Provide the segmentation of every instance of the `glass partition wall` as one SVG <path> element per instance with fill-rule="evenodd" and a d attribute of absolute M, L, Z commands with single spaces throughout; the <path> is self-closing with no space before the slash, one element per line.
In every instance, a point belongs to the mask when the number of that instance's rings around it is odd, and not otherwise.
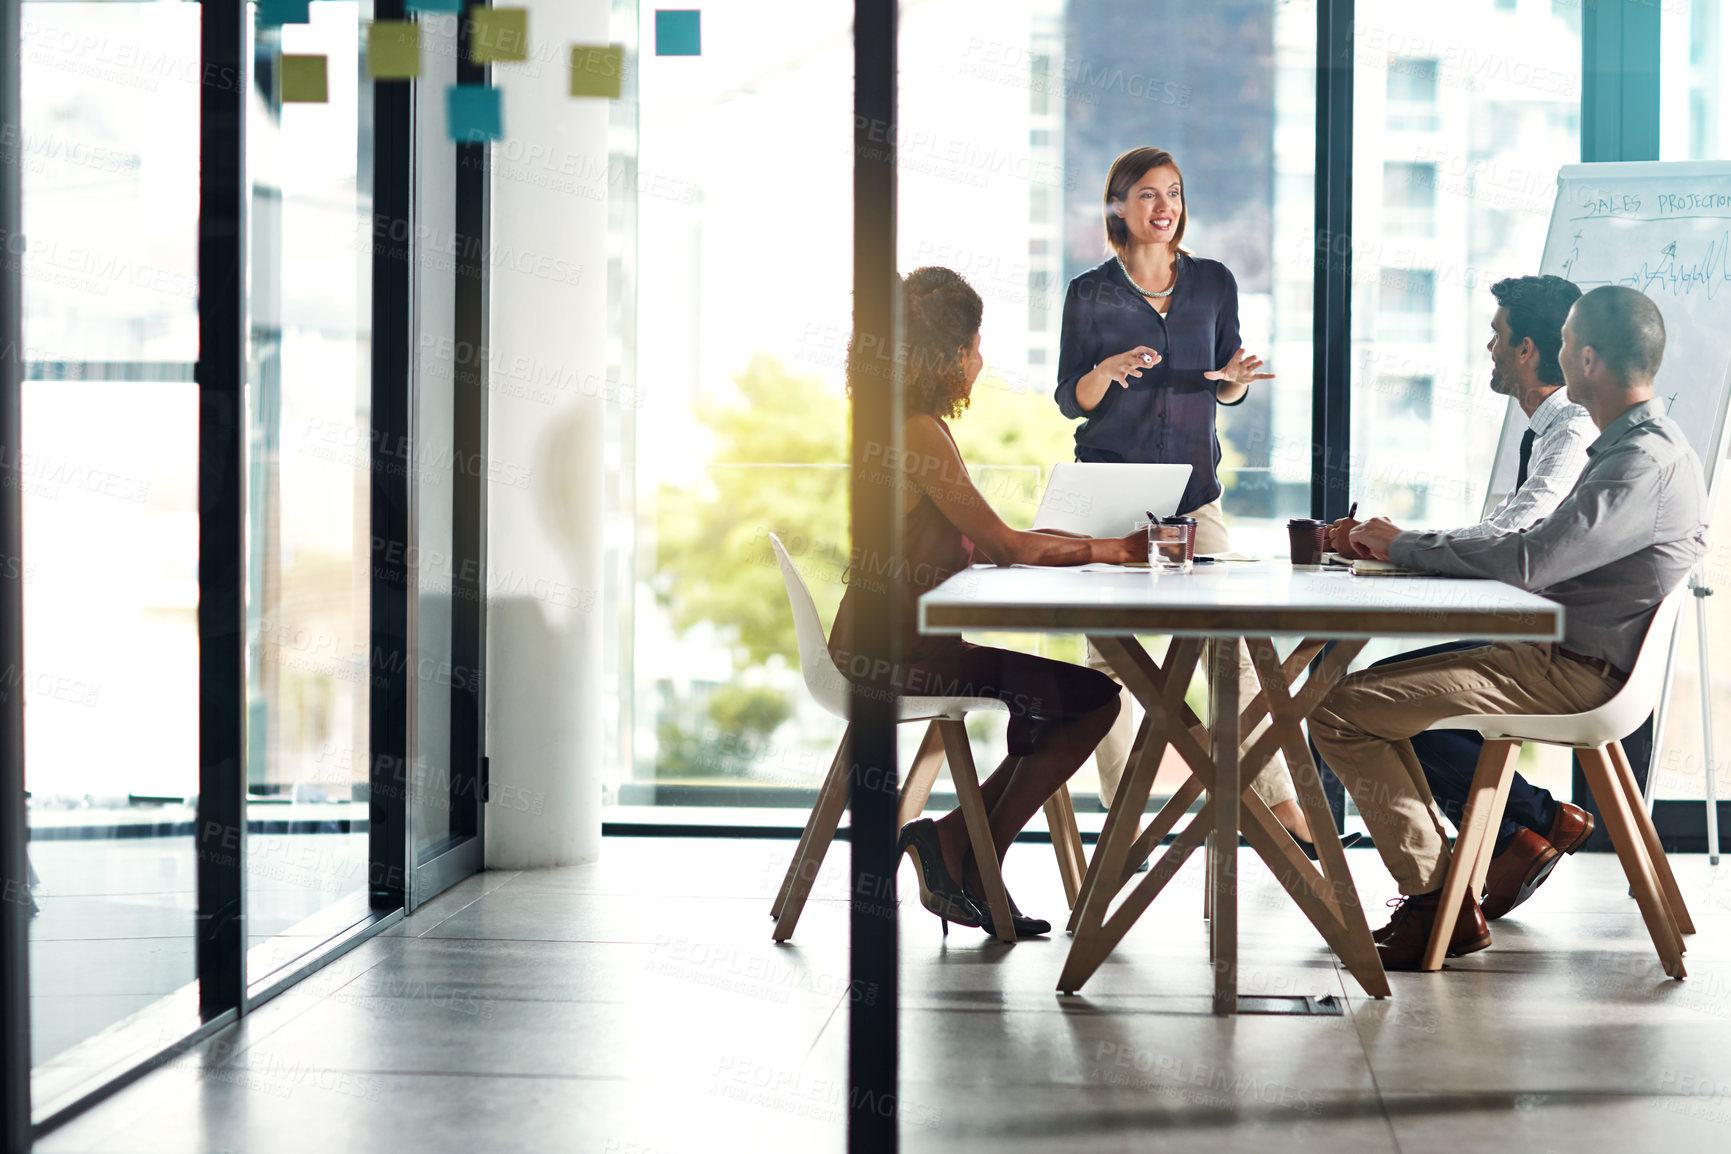
<path fill-rule="evenodd" d="M 146 3 L 25 3 L 20 50 L 24 256 L 21 499 L 23 508 L 24 668 L 32 1060 L 37 1102 L 54 1102 L 114 1060 L 108 1036 L 142 1012 L 196 1018 L 194 800 L 199 791 L 198 518 L 197 270 L 200 19 L 197 5 Z M 119 57 L 162 62 L 155 68 L 92 65 Z"/>
<path fill-rule="evenodd" d="M 485 366 L 453 367 L 449 348 L 484 331 L 486 145 L 455 145 L 443 117 L 448 85 L 487 82 L 486 69 L 459 60 L 460 15 L 427 17 L 430 69 L 424 82 L 371 80 L 366 53 L 371 22 L 404 16 L 401 0 L 321 0 L 309 6 L 136 2 L 8 2 L 5 31 L 17 60 L 18 125 L 4 130 L 8 211 L 22 204 L 21 226 L 4 237 L 23 289 L 8 280 L 7 400 L 21 423 L 3 449 L 10 507 L 6 579 L 21 594 L 23 627 L 4 690 L 24 698 L 20 824 L 29 839 L 1 909 L 23 929 L 7 982 L 28 983 L 27 1022 L 6 1021 L 29 1045 L 29 1086 L 9 1082 L 8 1141 L 17 1133 L 10 1103 L 22 1103 L 38 1127 L 63 1119 L 145 1062 L 223 1025 L 479 866 L 481 588 Z M 409 618 L 412 634 L 379 626 Z"/>
<path fill-rule="evenodd" d="M 1362 516 L 1386 516 L 1405 529 L 1454 528 L 1480 520 L 1508 401 L 1489 389 L 1492 285 L 1506 277 L 1537 275 L 1551 216 L 1558 169 L 1581 159 L 1581 12 L 1573 6 L 1476 0 L 1444 9 L 1387 0 L 1356 0 L 1352 233 L 1352 494 Z M 1523 750 L 1522 773 L 1563 797 L 1571 790 L 1568 751 L 1529 743 Z M 1360 665 L 1421 645 L 1385 638 L 1367 647 Z"/>
<path fill-rule="evenodd" d="M 636 179 L 618 190 L 631 209 L 614 217 L 620 249 L 635 256 L 636 285 L 613 332 L 636 355 L 637 379 L 620 388 L 632 416 L 613 433 L 620 462 L 635 463 L 635 517 L 619 520 L 631 579 L 610 586 L 608 619 L 626 621 L 609 667 L 621 671 L 609 697 L 620 718 L 607 787 L 613 822 L 658 820 L 646 807 L 717 804 L 778 811 L 733 819 L 799 824 L 831 759 L 843 724 L 815 704 L 804 686 L 787 594 L 768 539 L 776 533 L 800 569 L 827 627 L 848 580 L 848 412 L 843 372 L 850 329 L 851 2 L 774 5 L 752 37 L 700 57 L 638 55 L 635 132 L 623 138 Z M 1103 259 L 1102 189 L 1113 158 L 1138 144 L 1165 147 L 1179 157 L 1190 199 L 1189 249 L 1224 261 L 1237 275 L 1244 342 L 1280 374 L 1240 406 L 1219 411 L 1225 508 L 1236 549 L 1266 554 L 1284 550 L 1284 519 L 1309 513 L 1313 171 L 1315 163 L 1315 4 L 1266 1 L 1203 6 L 1108 0 L 1020 0 L 996 7 L 988 29 L 966 0 L 934 0 L 904 10 L 899 40 L 898 268 L 946 264 L 965 275 L 985 300 L 982 347 L 987 366 L 955 431 L 976 482 L 1010 524 L 1030 527 L 1051 465 L 1074 458 L 1073 427 L 1052 400 L 1066 283 Z M 1152 24 L 1198 49 L 1149 62 L 1143 41 L 1124 30 Z M 981 765 L 1001 757 L 1003 720 L 989 713 L 972 719 Z M 992 642 L 1080 660 L 1079 638 L 992 638 Z M 1091 765 L 1073 785 L 1082 809 L 1094 804 Z M 1247 62 L 1227 74 L 1202 63 L 1217 52 Z M 637 13 L 642 43 L 654 44 L 653 12 Z M 720 41 L 741 33 L 719 20 L 703 30 Z"/>

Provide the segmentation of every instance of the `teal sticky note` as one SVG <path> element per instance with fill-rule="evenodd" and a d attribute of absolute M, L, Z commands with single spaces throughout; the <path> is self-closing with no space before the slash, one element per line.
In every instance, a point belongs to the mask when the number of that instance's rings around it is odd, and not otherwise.
<path fill-rule="evenodd" d="M 700 56 L 700 10 L 655 10 L 656 55 L 661 56 Z"/>
<path fill-rule="evenodd" d="M 482 143 L 502 139 L 502 95 L 499 90 L 486 85 L 453 85 L 447 87 L 448 132 L 451 139 L 458 143 Z"/>
<path fill-rule="evenodd" d="M 453 14 L 461 12 L 463 0 L 406 0 L 406 10 L 411 13 L 432 13 Z"/>
<path fill-rule="evenodd" d="M 262 27 L 278 27 L 288 24 L 310 24 L 310 0 L 258 0 L 257 9 L 257 26 Z"/>

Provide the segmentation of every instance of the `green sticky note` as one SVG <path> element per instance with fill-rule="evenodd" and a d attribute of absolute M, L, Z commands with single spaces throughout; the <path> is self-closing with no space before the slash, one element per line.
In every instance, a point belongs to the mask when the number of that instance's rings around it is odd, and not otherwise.
<path fill-rule="evenodd" d="M 523 8 L 476 8 L 471 10 L 471 59 L 476 64 L 522 61 L 528 58 L 527 43 L 528 11 Z"/>
<path fill-rule="evenodd" d="M 322 55 L 284 55 L 279 56 L 280 65 L 279 80 L 282 103 L 326 103 L 328 99 L 327 78 L 327 58 Z"/>
<path fill-rule="evenodd" d="M 367 27 L 367 67 L 369 76 L 375 79 L 405 79 L 419 77 L 421 68 L 420 25 L 410 21 L 375 21 Z"/>
<path fill-rule="evenodd" d="M 598 45 L 572 44 L 571 49 L 570 95 L 574 97 L 598 97 L 618 99 L 621 95 L 624 66 L 624 49 L 622 44 Z"/>

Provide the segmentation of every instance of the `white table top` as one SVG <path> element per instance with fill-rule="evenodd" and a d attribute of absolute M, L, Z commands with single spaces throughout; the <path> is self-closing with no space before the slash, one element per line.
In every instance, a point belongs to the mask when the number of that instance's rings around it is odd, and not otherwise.
<path fill-rule="evenodd" d="M 1358 577 L 1346 571 L 1300 571 L 1284 562 L 1198 564 L 1192 573 L 1152 575 L 1146 570 L 974 566 L 919 599 L 919 624 L 922 633 L 955 634 L 967 631 L 1214 636 L 1365 638 L 1427 635 L 1505 640 L 1555 641 L 1562 637 L 1563 608 L 1554 602 L 1496 581 L 1431 577 Z"/>

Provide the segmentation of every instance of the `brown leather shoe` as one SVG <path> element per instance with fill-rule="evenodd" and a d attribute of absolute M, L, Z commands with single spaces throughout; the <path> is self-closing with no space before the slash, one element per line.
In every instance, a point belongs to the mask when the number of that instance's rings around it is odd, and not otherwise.
<path fill-rule="evenodd" d="M 1487 873 L 1482 907 L 1485 918 L 1494 920 L 1502 917 L 1529 898 L 1548 877 L 1562 856 L 1554 845 L 1533 831 L 1522 828 L 1513 836 L 1505 850 L 1491 859 Z"/>
<path fill-rule="evenodd" d="M 1420 967 L 1436 915 L 1441 893 L 1441 888 L 1428 894 L 1407 897 L 1396 910 L 1389 924 L 1376 932 L 1377 948 L 1384 969 L 1390 971 L 1412 971 Z M 1469 892 L 1464 897 L 1446 953 L 1451 958 L 1486 948 L 1491 944 L 1491 934 L 1478 904 Z"/>
<path fill-rule="evenodd" d="M 1572 854 L 1586 842 L 1596 828 L 1596 821 L 1592 814 L 1575 805 L 1558 802 L 1554 819 L 1546 838 L 1555 849 L 1564 854 Z"/>

